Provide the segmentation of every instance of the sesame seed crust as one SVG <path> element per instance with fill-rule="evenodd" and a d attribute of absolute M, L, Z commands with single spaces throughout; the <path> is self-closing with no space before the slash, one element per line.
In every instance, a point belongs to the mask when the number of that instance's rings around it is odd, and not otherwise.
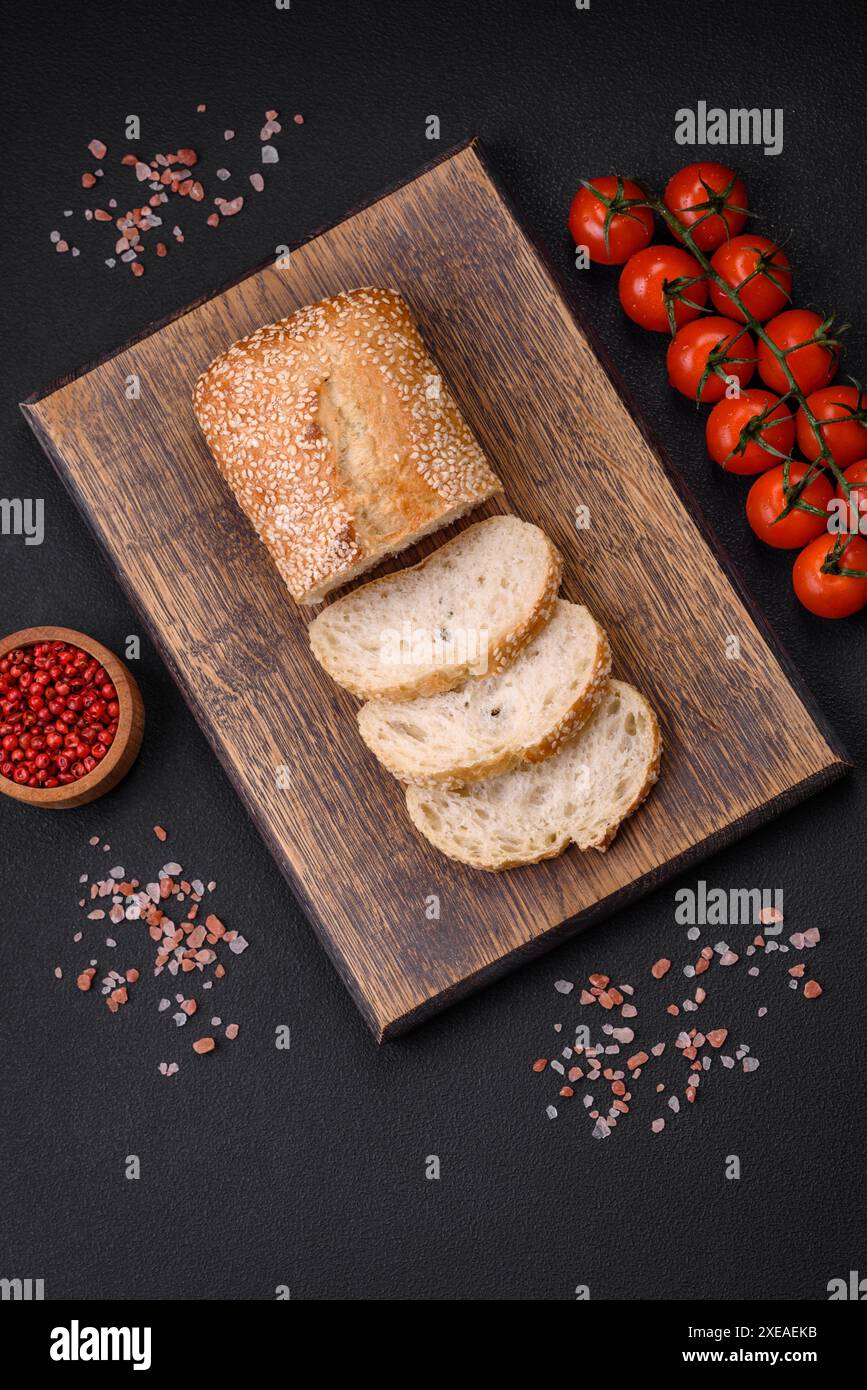
<path fill-rule="evenodd" d="M 234 343 L 198 378 L 193 395 L 194 412 L 218 466 L 265 544 L 295 600 L 317 603 L 327 592 L 502 490 L 421 338 L 405 300 L 394 290 L 362 287 L 309 306 Z"/>

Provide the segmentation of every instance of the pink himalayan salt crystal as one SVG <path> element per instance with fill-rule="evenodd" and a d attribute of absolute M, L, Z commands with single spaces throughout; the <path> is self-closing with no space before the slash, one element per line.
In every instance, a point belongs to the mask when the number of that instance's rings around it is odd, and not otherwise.
<path fill-rule="evenodd" d="M 784 920 L 782 912 L 775 907 L 765 906 L 760 911 L 759 916 L 759 920 L 762 925 L 766 925 L 779 923 Z"/>

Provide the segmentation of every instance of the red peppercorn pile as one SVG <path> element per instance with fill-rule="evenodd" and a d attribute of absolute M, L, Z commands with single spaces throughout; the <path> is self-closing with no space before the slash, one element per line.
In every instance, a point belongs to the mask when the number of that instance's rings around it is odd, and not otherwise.
<path fill-rule="evenodd" d="M 22 786 L 50 789 L 77 781 L 95 769 L 108 751 L 118 731 L 119 705 L 115 685 L 97 659 L 81 649 L 61 641 L 50 641 L 14 650 L 0 660 L 0 775 Z"/>

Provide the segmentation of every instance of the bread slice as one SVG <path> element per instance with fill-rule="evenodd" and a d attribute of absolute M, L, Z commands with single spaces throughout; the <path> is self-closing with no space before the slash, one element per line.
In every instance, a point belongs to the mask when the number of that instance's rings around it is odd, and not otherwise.
<path fill-rule="evenodd" d="M 337 600 L 315 618 L 308 631 L 313 653 L 335 681 L 362 698 L 404 701 L 453 689 L 467 680 L 504 670 L 551 615 L 563 567 L 560 555 L 541 529 L 512 515 L 497 515 L 469 527 L 417 565 L 376 580 Z"/>
<path fill-rule="evenodd" d="M 319 602 L 327 593 L 503 490 L 422 340 L 407 302 L 394 289 L 363 287 L 315 303 L 236 342 L 212 362 L 196 383 L 193 409 L 218 466 L 263 541 L 293 597 L 304 605 Z"/>
<path fill-rule="evenodd" d="M 606 850 L 622 821 L 640 806 L 658 776 L 662 738 L 654 712 L 642 695 L 630 686 L 615 680 L 610 681 L 595 712 L 579 734 L 553 757 L 538 765 L 524 765 L 502 776 L 474 783 L 461 792 L 408 787 L 406 804 L 413 823 L 440 851 L 468 865 L 488 870 L 501 870 L 559 855 L 571 842 L 583 849 Z"/>
<path fill-rule="evenodd" d="M 589 718 L 600 698 L 610 672 L 610 652 L 606 634 L 585 608 L 557 599 L 552 616 L 504 672 L 468 682 L 459 689 L 406 702 L 371 701 L 359 710 L 358 721 L 362 738 L 388 770 L 406 783 L 422 786 L 456 789 L 469 782 L 505 772 L 523 761 L 539 762 L 555 753 Z"/>

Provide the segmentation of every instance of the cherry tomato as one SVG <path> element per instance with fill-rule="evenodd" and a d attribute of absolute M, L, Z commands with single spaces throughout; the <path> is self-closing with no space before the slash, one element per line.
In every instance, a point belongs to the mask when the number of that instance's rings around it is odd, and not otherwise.
<path fill-rule="evenodd" d="M 755 346 L 751 336 L 732 320 L 717 316 L 709 316 L 692 322 L 679 329 L 668 348 L 667 365 L 670 384 L 686 396 L 705 403 L 721 400 L 726 390 L 726 383 L 713 369 L 705 376 L 711 352 L 715 354 L 717 364 L 726 375 L 736 377 L 742 386 L 748 384 L 755 368 Z"/>
<path fill-rule="evenodd" d="M 765 237 L 745 233 L 725 243 L 714 253 L 711 262 L 713 268 L 738 294 L 750 315 L 761 322 L 782 311 L 789 301 L 792 279 L 789 260 L 778 245 Z M 719 312 L 739 322 L 745 322 L 746 318 L 725 291 L 712 281 L 709 286 L 712 303 Z"/>
<path fill-rule="evenodd" d="M 730 237 L 740 232 L 745 225 L 748 211 L 747 192 L 744 184 L 731 168 L 712 162 L 700 162 L 686 166 L 671 178 L 665 190 L 664 202 L 682 225 L 689 229 L 698 248 L 704 251 L 713 251 Z"/>
<path fill-rule="evenodd" d="M 856 386 L 836 385 L 813 392 L 808 396 L 807 403 L 812 413 L 820 423 L 822 436 L 838 466 L 844 468 L 867 455 L 867 401 Z M 814 460 L 820 452 L 818 440 L 804 411 L 801 407 L 797 414 L 797 443 L 806 458 Z"/>
<path fill-rule="evenodd" d="M 795 436 L 795 425 L 788 407 L 770 392 L 755 388 L 742 392 L 738 398 L 720 400 L 711 411 L 706 424 L 706 438 L 709 455 L 726 471 L 743 476 L 761 473 L 779 463 L 778 457 L 762 445 L 762 440 L 782 454 L 790 454 Z"/>
<path fill-rule="evenodd" d="M 867 606 L 867 577 L 853 577 L 833 572 L 824 574 L 823 567 L 826 563 L 834 563 L 835 542 L 830 536 L 820 536 L 807 546 L 796 559 L 793 570 L 793 585 L 798 599 L 811 612 L 821 617 L 837 619 L 850 616 Z M 850 541 L 836 561 L 838 567 L 858 571 L 867 576 L 867 541 L 856 535 Z"/>
<path fill-rule="evenodd" d="M 666 304 L 671 306 L 676 328 L 698 317 L 707 301 L 707 285 L 698 262 L 685 249 L 664 245 L 651 245 L 631 256 L 621 273 L 619 284 L 620 301 L 625 312 L 636 323 L 649 330 L 665 332 L 672 331 Z M 683 283 L 695 279 L 696 284 Z M 665 290 L 670 292 L 667 301 Z"/>
<path fill-rule="evenodd" d="M 855 506 L 859 517 L 859 529 L 867 535 L 867 458 L 855 462 L 845 469 L 843 476 L 851 486 L 848 502 L 849 507 Z M 839 499 L 846 500 L 842 487 L 838 484 L 835 495 Z"/>
<path fill-rule="evenodd" d="M 582 186 L 575 195 L 569 213 L 569 228 L 576 245 L 587 245 L 591 261 L 603 264 L 623 264 L 634 254 L 648 245 L 653 235 L 653 215 L 648 207 L 628 207 L 628 200 L 644 198 L 642 190 L 635 183 L 613 176 L 604 176 L 590 181 L 592 187 Z"/>
<path fill-rule="evenodd" d="M 784 466 L 781 464 L 756 479 L 749 491 L 746 502 L 746 512 L 748 523 L 758 538 L 774 548 L 785 549 L 800 548 L 827 531 L 827 509 L 833 495 L 832 485 L 824 474 L 817 475 L 800 494 L 800 499 L 811 506 L 820 508 L 823 514 L 819 515 L 794 507 L 783 520 L 777 520 L 786 505 L 783 484 Z M 789 486 L 795 486 L 810 470 L 806 464 L 795 462 L 789 465 Z"/>
<path fill-rule="evenodd" d="M 838 345 L 828 336 L 828 323 L 816 312 L 800 309 L 790 309 L 772 318 L 765 326 L 765 330 L 776 346 L 785 352 L 788 365 L 800 390 L 807 395 L 829 384 L 836 372 L 839 359 Z M 770 348 L 760 340 L 758 347 L 758 372 L 765 384 L 773 390 L 784 394 L 788 389 L 788 383 L 784 372 Z"/>

